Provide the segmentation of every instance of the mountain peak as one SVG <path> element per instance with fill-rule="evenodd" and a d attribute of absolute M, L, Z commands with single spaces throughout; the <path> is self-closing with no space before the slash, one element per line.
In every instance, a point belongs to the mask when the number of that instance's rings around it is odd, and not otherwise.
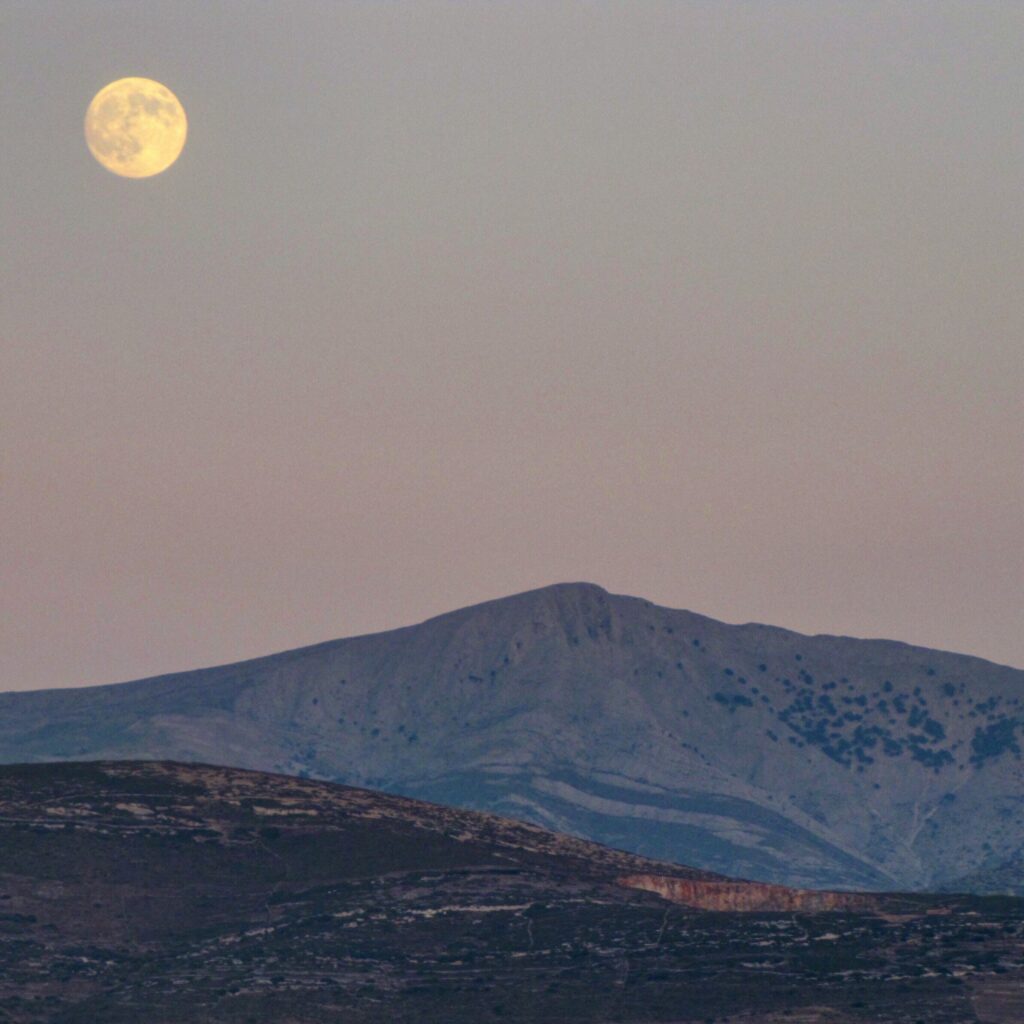
<path fill-rule="evenodd" d="M 478 603 L 445 615 L 479 614 L 495 608 L 510 608 L 557 612 L 590 609 L 597 605 L 606 604 L 612 596 L 603 588 L 590 582 L 558 582 L 518 593 Z"/>
<path fill-rule="evenodd" d="M 138 758 L 220 763 L 354 784 L 516 817 L 636 852 L 727 874 L 802 887 L 916 887 L 964 877 L 991 863 L 1017 863 L 1024 834 L 1024 673 L 972 658 L 890 642 L 799 634 L 762 625 L 733 625 L 609 592 L 593 584 L 569 581 L 455 611 L 406 629 L 336 641 L 247 662 L 110 687 L 0 695 L 0 762 Z"/>

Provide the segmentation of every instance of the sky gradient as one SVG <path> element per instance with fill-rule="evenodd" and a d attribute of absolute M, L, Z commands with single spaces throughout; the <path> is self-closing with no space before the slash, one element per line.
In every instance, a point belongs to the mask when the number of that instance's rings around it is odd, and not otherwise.
<path fill-rule="evenodd" d="M 101 683 L 229 661 L 346 635 L 395 627 L 470 603 L 558 581 L 583 580 L 734 622 L 763 621 L 804 631 L 890 637 L 1024 666 L 1024 61 L 1024 5 L 1009 3 L 360 3 L 0 2 L 0 690 Z M 128 74 L 157 78 L 177 94 L 189 115 L 189 139 L 178 163 L 152 180 L 121 180 L 94 163 L 81 133 L 85 108 L 98 88 Z"/>

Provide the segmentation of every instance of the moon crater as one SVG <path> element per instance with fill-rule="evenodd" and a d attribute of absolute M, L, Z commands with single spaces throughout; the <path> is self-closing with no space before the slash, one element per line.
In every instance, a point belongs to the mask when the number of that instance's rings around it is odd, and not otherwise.
<path fill-rule="evenodd" d="M 123 177 L 140 178 L 152 176 L 165 170 L 176 161 L 184 146 L 187 133 L 187 120 L 183 107 L 173 92 L 158 82 L 143 78 L 124 78 L 111 83 L 98 92 L 88 107 L 85 118 L 85 137 L 90 150 L 97 161 L 108 170 Z"/>

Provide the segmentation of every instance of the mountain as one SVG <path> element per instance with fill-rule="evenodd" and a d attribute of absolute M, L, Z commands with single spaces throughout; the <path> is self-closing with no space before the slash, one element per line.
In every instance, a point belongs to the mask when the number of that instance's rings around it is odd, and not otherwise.
<path fill-rule="evenodd" d="M 133 758 L 209 762 L 332 780 L 515 817 L 649 856 L 767 882 L 818 888 L 920 889 L 940 887 L 994 864 L 1019 863 L 1024 844 L 1024 672 L 974 658 L 892 642 L 799 634 L 763 625 L 730 625 L 583 584 L 562 584 L 454 612 L 413 627 L 325 644 L 233 665 L 104 687 L 0 694 L 0 762 Z"/>
<path fill-rule="evenodd" d="M 942 890 L 948 892 L 970 892 L 982 894 L 986 893 L 1010 895 L 1024 897 L 1024 854 L 1019 854 L 1010 861 L 985 864 L 968 875 L 948 882 L 942 886 Z"/>
<path fill-rule="evenodd" d="M 1024 901 L 1007 897 L 921 896 L 804 892 L 730 880 L 612 850 L 515 821 L 322 782 L 200 765 L 144 762 L 89 762 L 0 768 L 0 1019 L 8 1024 L 246 1024 L 273 1021 L 283 1024 L 478 1024 L 489 1021 L 547 1024 L 726 1021 L 765 1024 L 1018 1022 L 1024 1013 Z"/>

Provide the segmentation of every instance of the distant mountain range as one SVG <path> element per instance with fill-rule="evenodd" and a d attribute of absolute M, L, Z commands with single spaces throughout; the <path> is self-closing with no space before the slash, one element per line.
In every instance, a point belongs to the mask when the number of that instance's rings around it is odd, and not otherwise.
<path fill-rule="evenodd" d="M 1019 1024 L 1024 1013 L 1024 899 L 998 897 L 811 892 L 737 881 L 631 855 L 506 819 L 318 781 L 203 765 L 153 762 L 69 763 L 0 767 L 0 1019 L 8 1024 L 246 1024 L 275 1021 L 297 1024 L 583 1024 L 732 1021 L 750 1024 L 904 1024 L 974 1022 Z"/>
<path fill-rule="evenodd" d="M 974 658 L 887 641 L 804 635 L 763 625 L 730 625 L 583 584 L 562 584 L 453 612 L 413 627 L 323 644 L 238 664 L 104 687 L 0 694 L 0 762 L 138 758 L 217 763 L 331 780 L 516 817 L 619 848 L 734 876 L 804 887 L 877 889 L 976 888 L 1019 889 L 1024 839 L 1024 672 Z"/>

